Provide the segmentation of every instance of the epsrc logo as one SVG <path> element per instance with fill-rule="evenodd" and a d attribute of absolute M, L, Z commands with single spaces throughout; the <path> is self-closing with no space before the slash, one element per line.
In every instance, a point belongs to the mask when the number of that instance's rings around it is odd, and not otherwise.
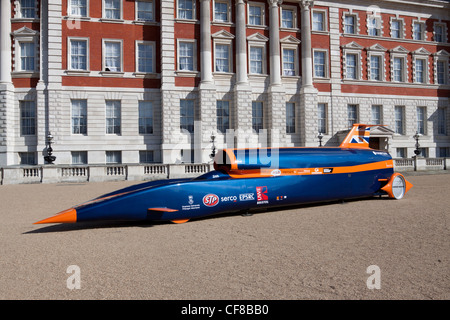
<path fill-rule="evenodd" d="M 219 202 L 219 198 L 217 195 L 213 194 L 208 194 L 203 197 L 203 204 L 208 207 L 212 207 L 216 206 Z"/>

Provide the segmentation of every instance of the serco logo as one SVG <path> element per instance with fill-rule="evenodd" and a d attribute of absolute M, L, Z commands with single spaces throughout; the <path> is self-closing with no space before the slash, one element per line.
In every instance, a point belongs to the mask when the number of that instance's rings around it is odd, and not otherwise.
<path fill-rule="evenodd" d="M 217 195 L 213 194 L 208 194 L 203 197 L 203 204 L 208 207 L 212 207 L 216 206 L 219 202 L 219 198 Z"/>

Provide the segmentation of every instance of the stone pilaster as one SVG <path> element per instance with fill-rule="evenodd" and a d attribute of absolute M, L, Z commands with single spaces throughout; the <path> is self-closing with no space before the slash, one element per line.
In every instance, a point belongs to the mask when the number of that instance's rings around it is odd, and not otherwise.
<path fill-rule="evenodd" d="M 179 110 L 179 99 L 174 97 L 173 90 L 175 87 L 175 67 L 176 69 L 175 53 L 174 20 L 175 1 L 165 0 L 161 0 L 161 56 L 161 119 L 162 123 L 161 138 L 161 159 L 163 163 L 169 163 L 173 160 L 172 153 L 172 149 L 177 142 L 174 133 L 180 131 L 179 122 L 175 121 L 177 114 L 179 120 L 179 111 L 175 110 L 177 104 Z"/>
<path fill-rule="evenodd" d="M 200 43 L 201 51 L 200 49 L 201 71 L 201 83 L 212 83 L 212 60 L 211 39 L 211 35 L 210 10 L 211 0 L 200 0 Z"/>
<path fill-rule="evenodd" d="M 247 53 L 246 30 L 246 13 L 245 4 L 244 0 L 236 0 L 236 70 L 236 84 L 245 84 L 248 82 L 247 71 Z"/>
<path fill-rule="evenodd" d="M 277 85 L 277 86 L 281 85 L 281 69 L 280 65 L 281 61 L 280 56 L 280 48 L 279 27 L 280 23 L 279 16 L 279 6 L 282 1 L 278 0 L 268 0 L 269 6 L 269 39 L 270 65 L 270 83 L 272 86 Z"/>
<path fill-rule="evenodd" d="M 313 77 L 312 59 L 311 40 L 311 13 L 310 9 L 313 5 L 313 0 L 301 0 L 301 42 L 302 82 L 303 87 L 307 86 L 310 87 L 314 85 L 312 81 Z"/>
<path fill-rule="evenodd" d="M 10 34 L 11 30 L 11 1 L 1 1 L 0 8 L 0 166 L 14 164 L 14 160 L 13 153 L 10 151 L 13 137 L 12 134 L 14 131 L 12 127 L 14 119 L 13 115 L 14 103 L 14 88 L 11 77 L 11 38 Z"/>

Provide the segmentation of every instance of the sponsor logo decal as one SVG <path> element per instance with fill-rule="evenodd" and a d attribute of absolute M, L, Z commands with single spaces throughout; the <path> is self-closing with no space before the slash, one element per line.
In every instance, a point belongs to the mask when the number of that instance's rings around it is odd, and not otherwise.
<path fill-rule="evenodd" d="M 267 204 L 269 203 L 268 198 L 268 194 L 267 196 L 268 190 L 267 186 L 259 186 L 261 187 L 256 187 L 257 200 L 257 204 Z"/>
<path fill-rule="evenodd" d="M 271 175 L 273 176 L 277 176 L 281 175 L 281 171 L 279 169 L 275 169 L 271 171 Z"/>
<path fill-rule="evenodd" d="M 194 199 L 192 195 L 189 195 L 188 197 L 188 201 L 189 205 L 184 205 L 182 206 L 182 210 L 191 210 L 200 209 L 200 204 L 194 204 Z"/>
<path fill-rule="evenodd" d="M 323 171 L 323 173 L 332 173 L 333 169 L 334 168 L 324 168 Z"/>
<path fill-rule="evenodd" d="M 219 198 L 217 195 L 213 194 L 208 194 L 203 197 L 203 204 L 208 207 L 212 207 L 216 206 L 219 202 Z"/>
<path fill-rule="evenodd" d="M 239 196 L 239 200 L 242 201 L 248 201 L 255 200 L 254 193 L 247 193 L 243 194 L 240 194 Z"/>
<path fill-rule="evenodd" d="M 224 202 L 231 202 L 229 201 L 236 202 L 237 200 L 237 196 L 224 196 L 226 197 L 221 197 L 221 200 L 219 201 Z"/>

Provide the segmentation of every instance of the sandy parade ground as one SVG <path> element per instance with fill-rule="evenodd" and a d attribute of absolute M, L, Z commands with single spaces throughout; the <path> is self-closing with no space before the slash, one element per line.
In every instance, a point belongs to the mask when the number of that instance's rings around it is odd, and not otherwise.
<path fill-rule="evenodd" d="M 292 209 L 259 213 L 247 217 L 236 214 L 189 221 L 183 224 L 139 222 L 126 222 L 32 225 L 37 221 L 95 197 L 140 182 L 132 181 L 93 183 L 6 185 L 0 186 L 0 300 L 61 299 L 195 299 L 340 299 L 430 299 L 445 300 L 450 298 L 450 233 L 450 174 L 406 175 L 406 178 L 415 185 L 402 201 L 380 198 L 302 206 Z M 79 283 L 69 278 L 76 273 Z M 71 289 L 69 283 L 80 286 Z M 376 282 L 380 289 L 372 287 Z"/>

